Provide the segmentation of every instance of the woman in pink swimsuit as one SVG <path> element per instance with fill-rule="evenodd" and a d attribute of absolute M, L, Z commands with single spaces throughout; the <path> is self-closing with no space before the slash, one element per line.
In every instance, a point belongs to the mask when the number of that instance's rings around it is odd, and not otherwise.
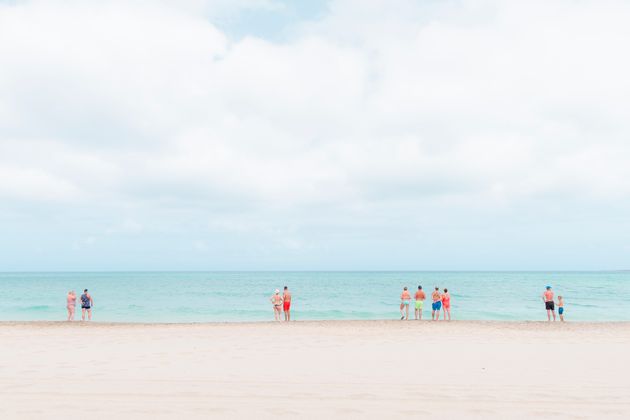
<path fill-rule="evenodd" d="M 451 320 L 450 303 L 450 294 L 448 293 L 448 289 L 445 288 L 441 298 L 442 299 L 443 315 L 443 319 L 446 320 L 448 315 L 448 320 L 450 321 Z"/>
<path fill-rule="evenodd" d="M 76 295 L 74 291 L 69 291 L 67 297 L 68 322 L 69 321 L 73 321 L 74 319 L 76 304 Z"/>

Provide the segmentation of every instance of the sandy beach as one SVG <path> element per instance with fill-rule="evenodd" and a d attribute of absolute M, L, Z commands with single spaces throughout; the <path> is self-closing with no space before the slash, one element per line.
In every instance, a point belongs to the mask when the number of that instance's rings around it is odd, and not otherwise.
<path fill-rule="evenodd" d="M 85 417 L 101 419 L 150 418 L 384 418 L 402 417 L 479 418 L 618 418 L 630 416 L 630 365 L 626 362 L 630 341 L 630 323 L 578 323 L 500 322 L 328 321 L 324 322 L 212 324 L 11 323 L 0 323 L 0 418 L 38 419 L 42 418 Z"/>

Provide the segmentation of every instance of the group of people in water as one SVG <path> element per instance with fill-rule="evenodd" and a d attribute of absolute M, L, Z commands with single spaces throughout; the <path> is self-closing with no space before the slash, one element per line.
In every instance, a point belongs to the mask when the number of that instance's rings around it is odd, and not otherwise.
<path fill-rule="evenodd" d="M 439 321 L 441 310 L 443 315 L 443 320 L 451 321 L 451 297 L 446 287 L 441 293 L 439 287 L 436 287 L 431 294 L 431 319 L 435 321 Z M 284 321 L 290 321 L 291 295 L 286 285 L 285 287 L 282 296 L 277 288 L 269 300 L 273 306 L 275 321 L 281 321 L 281 311 L 284 311 Z M 557 296 L 557 304 L 554 300 L 554 293 L 551 286 L 546 286 L 545 292 L 543 293 L 542 297 L 548 317 L 548 321 L 556 320 L 555 306 L 558 306 L 558 313 L 560 321 L 564 321 L 564 301 L 562 296 Z M 422 320 L 423 309 L 426 295 L 421 285 L 419 285 L 414 296 L 414 320 Z M 400 310 L 401 320 L 409 320 L 409 308 L 411 304 L 412 297 L 408 289 L 405 285 L 400 297 Z"/>
<path fill-rule="evenodd" d="M 94 303 L 92 296 L 88 293 L 88 289 L 84 289 L 83 293 L 80 297 L 82 313 L 82 321 L 86 321 L 85 320 L 87 314 L 88 321 L 92 319 L 92 307 Z M 76 303 L 77 299 L 75 291 L 72 290 L 67 293 L 67 301 L 68 321 L 73 321 L 75 316 Z"/>
<path fill-rule="evenodd" d="M 292 296 L 288 286 L 284 286 L 283 294 L 277 288 L 269 300 L 273 306 L 275 321 L 281 321 L 284 312 L 284 321 L 291 321 L 291 306 Z M 432 320 L 436 321 L 440 319 L 440 310 L 443 314 L 443 320 L 451 321 L 451 296 L 445 287 L 441 293 L 438 286 L 431 294 Z M 554 293 L 551 286 L 546 286 L 542 296 L 549 321 L 557 319 L 555 309 L 557 305 L 560 321 L 564 321 L 564 301 L 562 296 L 557 296 L 557 303 L 554 299 Z M 92 309 L 94 302 L 92 297 L 85 288 L 80 298 L 83 321 L 92 319 Z M 420 284 L 414 296 L 414 320 L 421 320 L 426 294 Z M 400 310 L 401 320 L 409 320 L 409 308 L 412 298 L 409 289 L 405 286 L 400 297 Z M 73 321 L 75 317 L 75 311 L 77 300 L 76 293 L 72 290 L 67 293 L 67 301 L 68 321 Z"/>
<path fill-rule="evenodd" d="M 562 296 L 558 295 L 557 298 L 557 304 L 554 300 L 554 293 L 551 286 L 546 286 L 545 290 L 542 295 L 542 299 L 545 304 L 545 308 L 547 312 L 548 320 L 550 322 L 553 317 L 553 321 L 557 321 L 556 320 L 555 306 L 557 305 L 558 309 L 558 313 L 560 321 L 564 322 L 564 300 Z"/>
<path fill-rule="evenodd" d="M 439 287 L 435 287 L 435 288 L 431 295 L 432 303 L 432 320 L 437 321 L 440 317 L 440 311 L 443 310 L 443 319 L 450 321 L 451 319 L 451 296 L 446 288 L 443 289 L 443 293 L 440 293 Z M 421 285 L 419 285 L 414 297 L 414 319 L 418 320 L 422 320 L 422 313 L 426 296 Z M 403 289 L 400 299 L 401 299 L 400 308 L 401 320 L 409 320 L 409 308 L 411 301 L 411 295 L 406 285 Z"/>
<path fill-rule="evenodd" d="M 282 295 L 279 289 L 276 289 L 270 300 L 273 307 L 275 321 L 282 321 L 282 312 L 284 312 L 284 321 L 291 321 L 291 305 L 292 295 L 287 286 L 285 286 Z M 451 321 L 451 298 L 447 288 L 444 289 L 442 294 L 437 286 L 435 289 L 432 293 L 431 297 L 432 301 L 432 320 L 439 320 L 440 316 L 440 312 L 443 308 L 443 319 Z M 404 287 L 401 297 L 400 311 L 401 315 L 401 320 L 405 319 L 409 319 L 409 306 L 412 299 L 407 287 Z M 424 300 L 427 298 L 421 286 L 419 285 L 414 297 L 415 301 L 415 319 L 421 320 Z"/>
<path fill-rule="evenodd" d="M 291 293 L 288 289 L 288 286 L 284 286 L 283 294 L 280 296 L 280 292 L 277 288 L 270 299 L 273 306 L 274 312 L 274 317 L 275 321 L 281 321 L 281 311 L 285 312 L 284 313 L 284 321 L 291 321 L 291 316 L 290 311 L 292 298 Z"/>

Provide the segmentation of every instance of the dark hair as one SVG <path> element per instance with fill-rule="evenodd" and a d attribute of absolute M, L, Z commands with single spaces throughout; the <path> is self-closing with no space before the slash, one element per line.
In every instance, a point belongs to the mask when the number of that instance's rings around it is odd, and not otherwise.
<path fill-rule="evenodd" d="M 287 290 L 288 288 L 288 286 L 284 286 L 284 290 Z"/>
<path fill-rule="evenodd" d="M 407 290 L 407 287 L 405 285 L 404 290 Z"/>
<path fill-rule="evenodd" d="M 420 284 L 418 287 L 418 290 L 421 290 L 422 288 L 422 287 Z"/>
<path fill-rule="evenodd" d="M 435 290 L 439 290 L 439 287 L 435 287 Z"/>
<path fill-rule="evenodd" d="M 88 290 L 89 289 L 84 289 L 84 292 L 87 292 Z"/>
<path fill-rule="evenodd" d="M 447 293 L 448 291 L 448 289 L 446 288 L 444 288 L 444 292 Z"/>

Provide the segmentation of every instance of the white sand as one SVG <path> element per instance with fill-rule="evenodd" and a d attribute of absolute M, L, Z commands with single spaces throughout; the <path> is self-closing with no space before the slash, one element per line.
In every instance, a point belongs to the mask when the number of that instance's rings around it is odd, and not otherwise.
<path fill-rule="evenodd" d="M 262 323 L 252 324 L 136 325 L 122 324 L 0 323 L 0 418 L 79 418 L 83 419 L 164 418 L 390 418 L 545 418 L 621 418 L 630 416 L 630 323 L 567 324 L 474 322 L 331 321 L 284 324 Z"/>

